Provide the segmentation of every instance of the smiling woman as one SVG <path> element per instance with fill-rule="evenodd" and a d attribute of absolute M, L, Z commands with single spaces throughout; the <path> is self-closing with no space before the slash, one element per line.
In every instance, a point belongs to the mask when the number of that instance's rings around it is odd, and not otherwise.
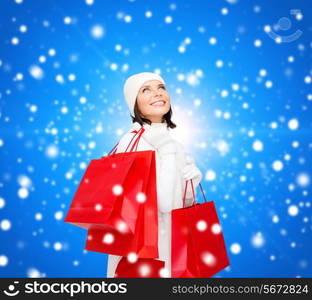
<path fill-rule="evenodd" d="M 171 277 L 171 210 L 183 207 L 183 196 L 187 180 L 193 179 L 194 189 L 198 185 L 202 178 L 202 174 L 191 157 L 185 155 L 184 146 L 172 138 L 169 129 L 177 127 L 171 120 L 172 112 L 170 101 L 170 96 L 166 88 L 163 78 L 157 74 L 148 72 L 142 72 L 131 76 L 127 79 L 124 85 L 124 93 L 125 99 L 130 111 L 133 123 L 132 128 L 121 139 L 117 147 L 116 153 L 121 153 L 126 151 L 131 140 L 136 132 L 143 128 L 143 134 L 137 145 L 136 151 L 142 151 L 151 150 L 155 151 L 158 225 L 158 248 L 159 256 L 154 258 L 165 264 L 160 271 L 159 277 Z M 119 264 L 119 270 L 125 261 L 121 256 L 113 255 L 108 255 L 107 277 L 116 277 L 115 271 Z M 190 206 L 193 202 L 192 189 L 187 189 L 185 206 Z M 152 277 L 148 273 L 143 272 L 140 277 Z M 128 260 L 132 261 L 128 256 Z M 134 255 L 137 260 L 136 254 Z"/>
<path fill-rule="evenodd" d="M 136 98 L 134 109 L 134 117 L 132 117 L 132 122 L 138 122 L 141 126 L 145 123 L 151 125 L 152 122 L 159 123 L 166 122 L 168 128 L 174 128 L 177 126 L 171 121 L 172 111 L 170 101 L 170 95 L 166 89 L 165 84 L 157 80 L 149 80 L 140 88 L 138 94 Z"/>

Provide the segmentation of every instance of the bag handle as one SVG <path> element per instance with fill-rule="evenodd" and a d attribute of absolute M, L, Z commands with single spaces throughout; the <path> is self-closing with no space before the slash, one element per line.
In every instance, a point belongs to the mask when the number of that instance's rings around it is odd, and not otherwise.
<path fill-rule="evenodd" d="M 134 149 L 136 152 L 138 145 L 138 143 L 142 135 L 145 130 L 142 126 L 141 129 L 138 131 L 135 130 L 130 133 L 135 133 L 135 134 L 130 141 L 125 151 L 126 153 L 128 149 L 134 138 L 137 136 L 137 138 L 134 142 L 129 152 L 133 152 Z M 116 153 L 119 142 L 109 151 L 110 152 L 106 155 L 108 156 Z M 135 147 L 136 149 L 133 148 Z M 138 133 L 138 137 L 137 135 Z"/>
<path fill-rule="evenodd" d="M 109 156 L 109 155 L 113 154 L 117 151 L 117 147 L 119 143 L 119 141 L 109 152 L 107 155 Z"/>
<path fill-rule="evenodd" d="M 142 126 L 141 129 L 138 131 L 131 131 L 133 132 L 137 132 L 135 133 L 139 135 L 138 136 L 134 143 L 133 144 L 130 150 L 130 152 L 137 151 L 138 144 L 143 133 L 144 133 L 145 130 Z M 130 142 L 126 150 L 126 152 L 128 148 L 131 142 Z"/>
<path fill-rule="evenodd" d="M 192 178 L 191 180 L 187 180 L 186 183 L 184 192 L 183 203 L 183 209 L 185 206 L 186 194 L 188 182 L 190 181 L 191 183 L 193 198 L 193 204 L 191 205 L 195 205 L 197 204 L 195 194 L 193 183 L 193 182 Z M 203 189 L 201 183 L 199 183 L 200 188 L 205 202 L 207 202 Z"/>

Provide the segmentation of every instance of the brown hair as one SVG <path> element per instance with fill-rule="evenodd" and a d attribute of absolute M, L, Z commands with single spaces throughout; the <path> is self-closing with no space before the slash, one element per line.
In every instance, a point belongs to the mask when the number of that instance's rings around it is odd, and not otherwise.
<path fill-rule="evenodd" d="M 144 123 L 151 125 L 152 122 L 148 119 L 141 117 L 141 113 L 138 106 L 137 100 L 136 100 L 134 108 L 134 118 L 131 114 L 132 122 L 135 123 L 133 122 L 138 122 L 142 127 Z M 167 123 L 167 127 L 174 129 L 177 125 L 171 121 L 172 111 L 171 107 L 170 105 L 170 110 L 165 114 L 164 114 L 162 118 L 162 122 L 166 121 L 165 122 Z"/>

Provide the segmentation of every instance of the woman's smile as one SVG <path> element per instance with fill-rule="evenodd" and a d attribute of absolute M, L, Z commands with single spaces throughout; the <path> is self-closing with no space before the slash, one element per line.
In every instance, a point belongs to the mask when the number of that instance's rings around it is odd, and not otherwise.
<path fill-rule="evenodd" d="M 150 105 L 155 106 L 160 106 L 161 107 L 165 105 L 167 103 L 163 100 L 158 100 L 154 102 Z"/>

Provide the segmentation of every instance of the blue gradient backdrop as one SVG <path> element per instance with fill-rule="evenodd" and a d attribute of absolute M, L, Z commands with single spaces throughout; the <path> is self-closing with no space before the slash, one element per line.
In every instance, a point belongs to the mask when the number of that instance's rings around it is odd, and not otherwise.
<path fill-rule="evenodd" d="M 266 1 L 260 0 L 196 1 L 147 1 L 139 0 L 95 1 L 71 0 L 64 1 L 2 0 L 0 6 L 0 267 L 0 277 L 105 277 L 107 255 L 84 250 L 86 231 L 63 221 L 79 182 L 90 160 L 106 154 L 131 125 L 129 113 L 122 94 L 124 79 L 135 73 L 145 71 L 159 72 L 164 78 L 172 101 L 173 119 L 178 126 L 173 132 L 193 157 L 204 175 L 203 184 L 208 200 L 215 200 L 232 266 L 215 275 L 219 277 L 312 277 L 311 256 L 311 165 L 312 161 L 311 118 L 312 99 L 311 82 L 311 22 L 312 18 L 311 1 Z M 276 41 L 268 35 L 267 28 L 282 37 Z"/>

